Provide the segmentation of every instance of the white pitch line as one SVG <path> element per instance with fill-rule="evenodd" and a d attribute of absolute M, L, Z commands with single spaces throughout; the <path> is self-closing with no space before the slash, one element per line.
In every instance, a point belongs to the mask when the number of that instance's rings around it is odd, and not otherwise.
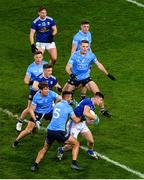
<path fill-rule="evenodd" d="M 128 2 L 135 4 L 140 7 L 144 7 L 144 4 L 138 2 L 134 0 L 125 0 Z"/>
<path fill-rule="evenodd" d="M 144 174 L 135 170 L 134 170 L 127 166 L 119 163 L 119 162 L 113 160 L 104 155 L 101 154 L 95 151 L 98 157 L 99 157 L 104 160 L 106 160 L 106 161 L 111 163 L 117 166 L 122 168 L 123 169 L 136 175 L 139 176 L 139 177 L 144 179 Z M 6 114 L 10 117 L 18 119 L 18 115 L 14 115 L 13 113 L 6 109 L 4 109 L 0 107 L 0 111 Z M 87 147 L 81 146 L 79 147 L 85 151 L 89 150 L 88 149 Z M 41 127 L 42 130 L 46 131 L 46 128 L 45 127 Z M 23 120 L 26 122 L 28 122 L 28 120 L 26 119 Z"/>
<path fill-rule="evenodd" d="M 99 158 L 100 157 L 102 159 L 106 160 L 106 161 L 111 163 L 117 166 L 122 168 L 123 169 L 136 175 L 140 177 L 140 178 L 144 178 L 144 174 L 135 170 L 134 170 L 127 166 L 119 163 L 119 162 L 113 160 L 104 155 L 101 154 L 95 151 L 95 152 Z M 80 145 L 81 149 L 84 149 L 82 150 L 86 151 L 89 149 L 87 147 L 81 146 Z"/>

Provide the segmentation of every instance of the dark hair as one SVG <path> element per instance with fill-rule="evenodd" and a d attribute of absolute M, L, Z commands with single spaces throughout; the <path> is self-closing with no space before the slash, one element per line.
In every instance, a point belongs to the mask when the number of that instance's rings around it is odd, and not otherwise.
<path fill-rule="evenodd" d="M 46 82 L 40 82 L 38 86 L 39 89 L 41 90 L 45 88 L 46 86 L 48 89 L 48 83 Z"/>
<path fill-rule="evenodd" d="M 95 92 L 97 93 L 93 96 L 96 97 L 97 96 L 103 99 L 104 99 L 104 95 L 100 92 Z"/>
<path fill-rule="evenodd" d="M 40 11 L 45 10 L 47 11 L 48 10 L 44 7 L 40 7 L 38 10 L 38 12 L 42 12 Z"/>
<path fill-rule="evenodd" d="M 66 95 L 73 95 L 73 93 L 69 91 L 63 91 L 62 93 L 62 97 L 64 97 Z"/>
<path fill-rule="evenodd" d="M 81 24 L 82 25 L 86 24 L 90 24 L 89 21 L 85 20 L 86 21 L 82 21 Z"/>
<path fill-rule="evenodd" d="M 40 51 L 36 51 L 34 54 L 34 56 L 40 54 L 44 54 Z"/>
<path fill-rule="evenodd" d="M 83 40 L 82 39 L 81 44 L 84 43 L 88 43 L 89 45 L 89 41 L 85 40 Z"/>
<path fill-rule="evenodd" d="M 47 69 L 52 68 L 52 65 L 48 64 L 44 64 L 43 67 L 43 69 Z"/>

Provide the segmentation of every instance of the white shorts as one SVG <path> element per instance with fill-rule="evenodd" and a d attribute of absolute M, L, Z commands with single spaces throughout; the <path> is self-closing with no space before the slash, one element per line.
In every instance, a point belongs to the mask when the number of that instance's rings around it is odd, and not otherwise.
<path fill-rule="evenodd" d="M 90 131 L 88 127 L 87 126 L 85 121 L 78 123 L 73 122 L 75 121 L 69 120 L 66 127 L 68 133 L 70 133 L 70 135 L 71 135 L 77 139 L 77 138 L 80 132 L 81 133 Z"/>
<path fill-rule="evenodd" d="M 39 48 L 43 49 L 47 49 L 48 50 L 49 49 L 56 48 L 55 42 L 50 43 L 46 43 L 36 42 L 36 48 L 39 49 Z"/>

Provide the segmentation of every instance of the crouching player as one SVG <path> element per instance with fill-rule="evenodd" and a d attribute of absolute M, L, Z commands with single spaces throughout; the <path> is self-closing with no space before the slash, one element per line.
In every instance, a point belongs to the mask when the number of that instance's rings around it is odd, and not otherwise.
<path fill-rule="evenodd" d="M 72 161 L 71 168 L 76 170 L 80 170 L 81 169 L 77 164 L 77 158 L 79 150 L 79 143 L 74 137 L 69 134 L 67 134 L 65 129 L 66 123 L 68 116 L 70 116 L 72 120 L 76 123 L 77 123 L 81 120 L 74 114 L 74 112 L 72 108 L 69 104 L 71 102 L 72 96 L 71 92 L 64 91 L 63 93 L 62 91 L 62 101 L 56 104 L 54 107 L 52 119 L 47 128 L 47 134 L 45 142 L 43 148 L 39 151 L 34 164 L 31 168 L 32 171 L 34 171 L 38 170 L 38 166 L 41 161 L 45 155 L 47 151 L 54 141 L 56 140 L 59 142 L 67 144 L 67 143 L 71 145 L 72 147 Z"/>
<path fill-rule="evenodd" d="M 81 122 L 76 124 L 76 123 L 70 120 L 68 121 L 67 126 L 68 129 L 71 135 L 77 139 L 78 135 L 81 134 L 87 141 L 88 149 L 87 154 L 97 159 L 97 156 L 93 149 L 94 147 L 94 139 L 92 134 L 86 123 L 86 118 L 87 118 L 92 121 L 96 119 L 96 115 L 93 114 L 89 111 L 94 110 L 94 105 L 95 105 L 99 106 L 103 100 L 104 98 L 103 94 L 102 94 L 99 92 L 98 92 L 91 98 L 87 98 L 81 101 L 78 105 L 74 110 L 75 113 L 77 117 L 84 117 L 80 119 L 82 119 L 85 120 Z M 64 152 L 65 151 L 71 149 L 71 146 L 69 145 L 65 145 L 64 147 L 60 147 L 58 148 L 57 157 L 60 161 L 62 159 Z"/>
<path fill-rule="evenodd" d="M 29 110 L 31 117 L 30 121 L 28 123 L 26 128 L 21 132 L 13 143 L 12 146 L 14 149 L 17 146 L 20 140 L 32 132 L 36 125 L 39 129 L 40 128 L 40 124 L 42 119 L 45 118 L 47 120 L 51 120 L 52 116 L 53 108 L 53 101 L 57 102 L 61 100 L 61 96 L 60 96 L 56 93 L 50 90 L 49 91 L 48 84 L 45 82 L 41 82 L 40 84 L 39 82 L 39 87 L 40 91 L 39 91 L 34 95 L 31 106 L 30 105 L 30 110 Z"/>

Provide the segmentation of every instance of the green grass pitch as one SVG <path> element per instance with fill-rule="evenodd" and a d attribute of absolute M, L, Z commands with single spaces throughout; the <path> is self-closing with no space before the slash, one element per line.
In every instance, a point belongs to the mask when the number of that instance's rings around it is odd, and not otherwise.
<path fill-rule="evenodd" d="M 92 40 L 92 49 L 99 59 L 105 66 L 118 80 L 113 82 L 102 74 L 99 70 L 94 67 L 92 69 L 91 76 L 97 83 L 105 97 L 105 103 L 107 108 L 111 111 L 113 115 L 111 119 L 107 119 L 99 114 L 101 122 L 96 128 L 90 127 L 93 133 L 95 140 L 95 150 L 118 162 L 144 174 L 144 113 L 143 109 L 144 103 L 144 85 L 143 81 L 144 73 L 144 28 L 143 24 L 144 14 L 144 8 L 139 7 L 124 0 L 45 0 L 42 1 L 38 0 L 18 0 L 1 0 L 0 3 L 0 108 L 7 109 L 15 114 L 20 114 L 26 105 L 27 101 L 28 89 L 23 83 L 23 79 L 27 67 L 33 60 L 29 42 L 29 32 L 32 20 L 37 17 L 37 8 L 40 6 L 46 6 L 48 10 L 48 15 L 55 19 L 58 29 L 58 33 L 55 39 L 58 50 L 58 61 L 54 68 L 54 74 L 63 86 L 68 77 L 64 69 L 70 55 L 71 42 L 73 36 L 79 29 L 80 22 L 85 19 L 89 20 L 91 24 Z M 59 162 L 56 159 L 56 151 L 58 146 L 57 142 L 53 145 L 40 165 L 40 170 L 36 173 L 31 173 L 30 168 L 39 150 L 42 146 L 44 142 L 45 132 L 41 131 L 33 136 L 30 135 L 23 139 L 21 145 L 15 150 L 11 148 L 11 144 L 17 135 L 15 129 L 16 119 L 10 117 L 6 114 L 1 112 L 0 115 L 0 178 L 19 178 L 31 178 L 56 179 L 60 178 L 93 179 L 119 179 L 135 179 L 140 177 L 108 162 L 101 159 L 95 161 L 88 157 L 85 151 L 80 150 L 78 161 L 80 165 L 86 169 L 81 172 L 75 172 L 70 169 L 71 157 L 71 152 L 66 153 L 63 161 Z M 80 138 L 81 145 L 86 146 L 86 141 L 82 138 Z M 45 52 L 45 60 L 49 61 L 49 56 Z M 74 96 L 77 100 L 81 99 L 78 93 Z M 139 0 L 139 2 L 144 3 L 144 1 Z M 89 92 L 88 96 L 92 95 Z"/>

